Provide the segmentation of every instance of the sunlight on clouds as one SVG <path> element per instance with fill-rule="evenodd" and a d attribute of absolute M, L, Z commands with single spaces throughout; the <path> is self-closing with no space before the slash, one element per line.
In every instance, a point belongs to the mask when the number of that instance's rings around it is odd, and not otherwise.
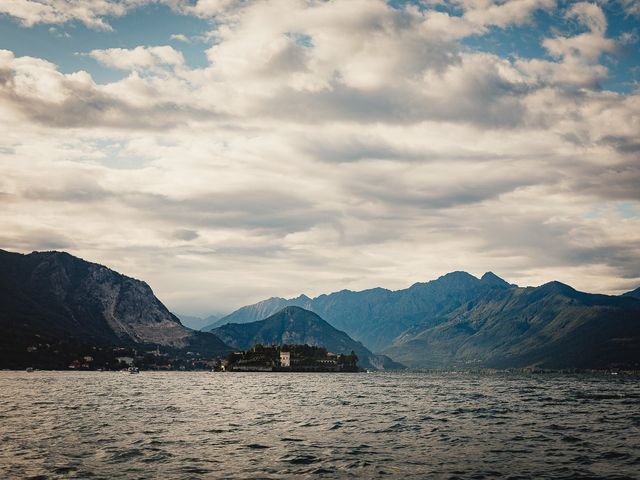
<path fill-rule="evenodd" d="M 115 68 L 125 70 L 152 69 L 158 66 L 181 66 L 185 63 L 182 53 L 169 46 L 159 46 L 157 47 L 137 47 L 133 50 L 129 50 L 120 48 L 114 48 L 103 50 L 93 50 L 88 54 L 104 65 Z"/>
<path fill-rule="evenodd" d="M 636 287 L 640 279 L 640 218 L 615 208 L 621 201 L 639 209 L 640 95 L 603 91 L 598 84 L 609 75 L 602 54 L 616 54 L 616 40 L 608 36 L 604 6 L 582 2 L 558 6 L 551 0 L 455 1 L 459 16 L 409 4 L 397 9 L 376 0 L 296 1 L 165 1 L 175 12 L 212 19 L 209 44 L 201 46 L 210 63 L 195 69 L 185 63 L 186 34 L 174 34 L 172 45 L 111 46 L 78 53 L 126 74 L 121 80 L 97 85 L 90 71 L 67 72 L 48 60 L 0 49 L 0 128 L 6 133 L 0 141 L 0 199 L 3 203 L 2 248 L 24 250 L 62 248 L 148 281 L 171 308 L 184 312 L 228 309 L 272 295 L 288 296 L 381 286 L 399 289 L 457 269 L 479 274 L 492 269 L 513 283 L 538 284 L 555 278 L 585 290 L 618 292 Z M 80 22 L 93 29 L 109 29 L 109 20 L 145 6 L 146 0 L 118 2 L 0 2 L 0 10 L 26 25 Z M 499 28 L 514 28 L 534 21 L 538 11 L 550 12 L 580 26 L 577 33 L 547 32 L 538 39 L 549 56 L 532 58 L 506 57 L 465 47 L 461 40 Z"/>

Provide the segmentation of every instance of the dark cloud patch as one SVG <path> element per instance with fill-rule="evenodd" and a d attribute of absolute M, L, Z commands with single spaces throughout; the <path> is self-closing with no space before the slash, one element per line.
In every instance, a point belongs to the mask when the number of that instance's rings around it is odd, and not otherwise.
<path fill-rule="evenodd" d="M 607 200 L 631 200 L 640 201 L 640 162 L 634 158 L 631 162 L 623 163 L 611 166 L 602 166 L 584 165 L 581 169 L 576 167 L 572 180 L 572 189 L 575 193 L 585 195 L 592 195 Z"/>
<path fill-rule="evenodd" d="M 65 250 L 74 249 L 76 242 L 66 235 L 59 232 L 58 230 L 41 228 L 31 229 L 27 228 L 25 229 L 15 230 L 11 232 L 5 232 L 5 234 L 0 234 L 0 248 L 11 250 L 18 250 L 26 252 L 41 250 Z"/>
<path fill-rule="evenodd" d="M 84 182 L 76 182 L 70 185 L 66 185 L 51 187 L 43 186 L 33 187 L 26 190 L 22 193 L 23 198 L 31 200 L 76 203 L 91 203 L 104 201 L 114 196 L 115 194 L 90 181 Z"/>
<path fill-rule="evenodd" d="M 18 87 L 15 80 L 18 73 L 10 69 L 0 69 L 0 99 L 6 106 L 11 105 L 13 109 L 28 120 L 51 127 L 66 128 L 85 128 L 106 127 L 120 129 L 163 130 L 190 123 L 217 120 L 229 117 L 211 109 L 206 109 L 187 104 L 166 100 L 166 94 L 147 85 L 146 99 L 144 103 L 133 103 L 115 94 L 107 93 L 87 78 L 83 81 L 64 76 L 52 68 L 39 72 L 42 77 L 49 76 L 57 95 L 64 95 L 58 99 L 45 97 Z"/>
<path fill-rule="evenodd" d="M 355 138 L 334 140 L 330 138 L 317 139 L 301 142 L 301 150 L 320 161 L 332 163 L 346 163 L 364 160 L 382 160 L 413 161 L 424 160 L 435 157 L 434 153 L 417 151 L 407 148 L 400 148 L 373 137 L 357 137 Z"/>
<path fill-rule="evenodd" d="M 194 240 L 199 237 L 199 235 L 197 231 L 188 229 L 178 229 L 173 232 L 173 238 L 180 240 L 189 241 Z"/>
<path fill-rule="evenodd" d="M 479 178 L 471 182 L 467 180 L 441 185 L 433 184 L 423 186 L 403 179 L 368 174 L 347 186 L 349 190 L 373 202 L 379 202 L 397 208 L 408 207 L 424 209 L 445 209 L 463 205 L 477 204 L 500 196 L 520 188 L 536 184 L 542 181 L 543 177 L 529 177 Z"/>
<path fill-rule="evenodd" d="M 265 258 L 274 257 L 289 253 L 289 250 L 285 247 L 281 245 L 242 246 L 240 245 L 228 245 L 226 246 L 218 246 L 215 250 L 217 255 L 243 258 L 244 257 L 250 257 Z"/>
<path fill-rule="evenodd" d="M 165 221 L 178 222 L 196 227 L 246 229 L 276 233 L 280 235 L 292 232 L 307 230 L 317 224 L 331 221 L 333 217 L 332 213 L 318 206 L 302 194 L 286 193 L 274 190 L 241 190 L 229 192 L 214 193 L 183 199 L 177 199 L 162 195 L 133 193 L 121 196 L 120 200 L 128 206 L 140 211 L 146 216 L 156 218 Z"/>
<path fill-rule="evenodd" d="M 482 218 L 482 222 L 472 222 L 482 240 L 481 253 L 492 253 L 498 257 L 519 257 L 524 259 L 527 266 L 533 265 L 537 268 L 549 268 L 561 273 L 563 267 L 581 267 L 587 265 L 606 265 L 617 271 L 620 276 L 626 278 L 640 278 L 640 246 L 639 242 L 621 240 L 609 241 L 605 244 L 593 240 L 607 237 L 599 226 L 586 224 L 575 220 L 559 220 L 549 221 L 548 215 L 513 215 Z"/>
<path fill-rule="evenodd" d="M 242 190 L 212 193 L 179 199 L 166 195 L 127 191 L 117 192 L 106 190 L 94 182 L 87 181 L 82 183 L 65 184 L 49 187 L 32 188 L 22 192 L 22 198 L 38 201 L 78 204 L 96 203 L 109 201 L 124 208 L 132 209 L 143 217 L 156 219 L 174 225 L 187 225 L 193 228 L 176 229 L 171 234 L 173 238 L 190 241 L 198 237 L 197 228 L 220 228 L 245 229 L 276 233 L 282 235 L 292 232 L 305 231 L 320 223 L 330 223 L 335 221 L 335 213 L 317 205 L 315 201 L 305 196 L 302 192 L 288 193 L 276 190 Z"/>
<path fill-rule="evenodd" d="M 300 151 L 318 161 L 329 163 L 350 163 L 369 160 L 382 160 L 398 162 L 418 162 L 422 163 L 439 162 L 445 162 L 449 163 L 458 161 L 479 163 L 509 161 L 527 162 L 539 160 L 539 156 L 534 153 L 524 152 L 504 154 L 491 151 L 475 150 L 460 145 L 443 151 L 437 151 L 422 147 L 395 145 L 379 137 L 372 135 L 365 135 L 337 136 L 318 133 L 311 136 L 291 140 Z"/>
<path fill-rule="evenodd" d="M 120 99 L 93 91 L 85 91 L 65 100 L 61 105 L 33 98 L 22 98 L 12 99 L 18 111 L 31 120 L 52 127 L 66 128 L 81 127 L 87 128 L 104 127 L 120 129 L 160 130 L 170 129 L 187 123 L 220 119 L 220 115 L 209 110 L 196 108 L 171 102 L 159 102 L 145 107 L 132 105 Z"/>
<path fill-rule="evenodd" d="M 634 137 L 624 136 L 617 136 L 609 135 L 602 138 L 601 142 L 614 148 L 619 152 L 623 154 L 640 154 L 640 134 Z"/>
<path fill-rule="evenodd" d="M 308 70 L 308 63 L 310 56 L 307 48 L 303 45 L 298 44 L 292 37 L 284 48 L 274 54 L 264 66 L 256 73 L 259 75 L 264 75 L 269 78 L 288 75 L 295 72 L 302 72 Z"/>
<path fill-rule="evenodd" d="M 524 125 L 527 110 L 521 101 L 524 96 L 521 91 L 505 82 L 484 82 L 454 96 L 430 95 L 405 85 L 389 86 L 372 89 L 358 89 L 335 82 L 331 88 L 315 92 L 307 92 L 288 89 L 282 90 L 260 106 L 257 113 L 262 116 L 269 116 L 313 124 L 340 121 L 368 123 L 378 123 L 411 124 L 430 120 L 465 123 L 493 128 L 512 128 Z"/>

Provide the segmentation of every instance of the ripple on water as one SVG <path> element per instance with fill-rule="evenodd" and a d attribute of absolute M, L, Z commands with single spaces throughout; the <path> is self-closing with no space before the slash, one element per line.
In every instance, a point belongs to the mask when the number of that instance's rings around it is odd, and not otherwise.
<path fill-rule="evenodd" d="M 347 476 L 355 478 L 512 478 L 637 478 L 640 461 L 640 379 L 615 380 L 602 376 L 443 374 L 424 372 L 377 373 L 368 375 L 260 374 L 252 375 L 145 372 L 133 377 L 114 373 L 0 372 L 0 478 L 87 478 L 116 479 L 191 478 L 333 478 Z"/>

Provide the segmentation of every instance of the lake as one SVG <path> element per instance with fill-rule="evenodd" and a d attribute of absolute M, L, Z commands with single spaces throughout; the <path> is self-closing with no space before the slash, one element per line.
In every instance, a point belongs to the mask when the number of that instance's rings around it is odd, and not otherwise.
<path fill-rule="evenodd" d="M 577 477 L 632 478 L 640 477 L 640 378 L 605 375 L 567 375 L 553 374 L 392 372 L 349 374 L 145 372 L 135 375 L 116 372 L 1 372 L 0 377 L 0 478 L 275 478 L 573 478 Z"/>

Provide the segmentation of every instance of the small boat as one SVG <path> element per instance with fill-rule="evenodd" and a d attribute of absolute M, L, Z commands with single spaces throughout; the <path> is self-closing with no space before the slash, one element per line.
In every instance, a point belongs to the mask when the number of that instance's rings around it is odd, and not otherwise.
<path fill-rule="evenodd" d="M 138 374 L 139 372 L 139 368 L 137 367 L 132 366 L 128 368 L 128 373 L 133 374 Z"/>

